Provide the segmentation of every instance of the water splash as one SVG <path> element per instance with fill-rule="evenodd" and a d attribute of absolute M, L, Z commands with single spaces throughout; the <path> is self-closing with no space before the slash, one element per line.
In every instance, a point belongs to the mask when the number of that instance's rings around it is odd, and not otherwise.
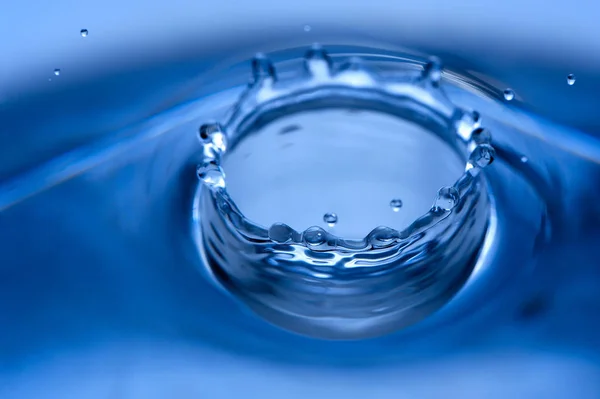
<path fill-rule="evenodd" d="M 320 45 L 313 45 L 304 57 L 305 72 L 303 76 L 279 81 L 274 64 L 263 54 L 258 54 L 251 62 L 252 82 L 222 124 L 212 123 L 202 125 L 199 131 L 202 159 L 196 172 L 202 184 L 199 191 L 202 212 L 199 245 L 214 276 L 220 276 L 218 282 L 269 321 L 300 333 L 332 338 L 353 338 L 378 335 L 415 322 L 436 309 L 459 290 L 473 266 L 472 258 L 485 234 L 489 212 L 486 189 L 480 172 L 492 163 L 495 155 L 489 131 L 481 126 L 481 117 L 477 112 L 462 110 L 451 103 L 441 88 L 443 69 L 438 58 L 431 58 L 424 66 L 419 76 L 402 73 L 384 78 L 369 68 L 361 58 L 351 57 L 336 65 Z M 272 220 L 268 229 L 249 219 L 239 208 L 228 192 L 223 162 L 228 153 L 260 133 L 261 129 L 288 114 L 301 114 L 308 109 L 342 107 L 350 103 L 355 108 L 375 109 L 420 126 L 463 157 L 464 172 L 453 184 L 431 194 L 435 199 L 429 210 L 400 230 L 384 226 L 376 227 L 363 237 L 343 237 L 332 234 L 317 226 L 299 232 L 281 220 Z M 332 228 L 337 222 L 337 215 L 328 212 L 322 219 Z M 403 205 L 398 198 L 389 202 L 393 210 Z M 312 299 L 304 296 L 315 290 L 322 292 Z M 421 280 L 422 275 L 429 275 L 433 279 Z M 253 287 L 269 285 L 258 291 Z M 328 287 L 325 295 L 319 287 Z"/>

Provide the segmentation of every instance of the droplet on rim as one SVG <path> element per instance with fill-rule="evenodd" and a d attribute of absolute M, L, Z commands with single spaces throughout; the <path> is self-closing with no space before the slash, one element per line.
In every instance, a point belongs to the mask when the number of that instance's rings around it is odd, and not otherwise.
<path fill-rule="evenodd" d="M 569 74 L 567 77 L 567 81 L 568 85 L 574 85 L 576 81 L 576 78 L 574 74 Z"/>
<path fill-rule="evenodd" d="M 81 29 L 80 34 L 83 37 L 87 37 L 88 35 L 88 30 L 86 29 Z"/>
<path fill-rule="evenodd" d="M 268 233 L 271 240 L 278 243 L 285 243 L 290 241 L 292 237 L 292 233 L 293 233 L 291 228 L 285 224 L 281 223 L 276 223 L 271 226 Z"/>
<path fill-rule="evenodd" d="M 274 66 L 270 60 L 262 53 L 257 53 L 252 62 L 252 72 L 255 83 L 261 80 L 265 79 L 269 79 L 276 80 L 276 72 Z"/>
<path fill-rule="evenodd" d="M 328 224 L 329 227 L 334 227 L 337 222 L 338 222 L 338 218 L 337 214 L 333 213 L 325 213 L 323 217 L 323 221 Z"/>
<path fill-rule="evenodd" d="M 442 210 L 445 211 L 449 211 L 453 209 L 456 205 L 458 201 L 459 195 L 458 191 L 452 187 L 442 187 L 438 192 L 437 197 L 434 203 L 433 210 L 438 211 Z"/>
<path fill-rule="evenodd" d="M 397 198 L 390 200 L 390 206 L 394 212 L 398 212 L 403 205 L 403 203 L 401 199 Z"/>
<path fill-rule="evenodd" d="M 310 72 L 314 76 L 325 76 L 329 75 L 332 62 L 329 56 L 322 46 L 318 44 L 314 44 L 305 54 L 305 64 L 306 70 Z"/>
<path fill-rule="evenodd" d="M 321 227 L 313 226 L 305 231 L 303 234 L 303 239 L 305 243 L 309 246 L 318 246 L 324 244 L 326 241 L 326 233 Z"/>
<path fill-rule="evenodd" d="M 508 88 L 506 89 L 505 89 L 503 93 L 504 95 L 505 100 L 510 101 L 511 101 L 514 99 L 515 95 L 514 91 L 512 89 Z"/>
<path fill-rule="evenodd" d="M 198 165 L 197 170 L 197 176 L 204 184 L 210 188 L 225 188 L 225 178 L 224 173 L 220 166 L 215 163 L 211 162 L 207 162 L 202 164 Z"/>
<path fill-rule="evenodd" d="M 495 156 L 495 150 L 491 145 L 487 144 L 481 144 L 476 146 L 474 150 L 471 153 L 469 161 L 472 165 L 480 168 L 484 168 L 491 164 L 494 160 Z"/>
<path fill-rule="evenodd" d="M 61 70 L 57 68 L 57 69 L 54 70 L 54 75 L 59 76 L 61 72 Z"/>
<path fill-rule="evenodd" d="M 435 86 L 439 85 L 442 75 L 442 69 L 443 69 L 441 61 L 438 57 L 430 57 L 429 61 L 424 67 L 423 76 L 431 82 Z"/>

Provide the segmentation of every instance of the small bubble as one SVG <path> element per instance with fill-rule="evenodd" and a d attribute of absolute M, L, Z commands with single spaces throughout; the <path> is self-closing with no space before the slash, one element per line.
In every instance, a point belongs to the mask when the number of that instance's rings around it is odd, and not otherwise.
<path fill-rule="evenodd" d="M 403 203 L 401 199 L 395 198 L 396 199 L 392 199 L 389 204 L 390 206 L 394 212 L 398 212 L 403 205 Z"/>
<path fill-rule="evenodd" d="M 318 246 L 324 244 L 326 241 L 326 233 L 321 227 L 313 226 L 305 231 L 303 234 L 303 238 L 305 243 L 310 246 Z"/>
<path fill-rule="evenodd" d="M 438 194 L 434 204 L 433 209 L 437 211 L 441 210 L 448 211 L 452 210 L 456 205 L 458 203 L 459 195 L 458 191 L 452 187 L 442 187 L 438 192 Z"/>
<path fill-rule="evenodd" d="M 574 85 L 576 81 L 576 78 L 574 74 L 569 74 L 567 77 L 567 81 L 568 85 Z"/>
<path fill-rule="evenodd" d="M 309 25 L 304 25 L 304 27 L 303 28 L 305 32 L 310 32 L 312 29 L 313 28 Z"/>
<path fill-rule="evenodd" d="M 85 38 L 86 37 L 87 37 L 89 32 L 88 31 L 87 29 L 81 29 L 80 34 L 81 36 Z"/>
<path fill-rule="evenodd" d="M 484 168 L 489 165 L 494 161 L 495 155 L 495 150 L 491 145 L 487 144 L 482 144 L 476 146 L 474 150 L 471 153 L 469 161 L 472 165 L 480 168 Z"/>
<path fill-rule="evenodd" d="M 521 156 L 520 161 L 523 163 L 527 163 L 528 161 L 528 157 L 526 156 Z"/>
<path fill-rule="evenodd" d="M 333 213 L 326 213 L 325 215 L 324 213 L 323 220 L 326 224 L 327 223 L 330 228 L 334 227 L 337 222 L 338 222 L 338 218 L 337 214 Z"/>
<path fill-rule="evenodd" d="M 61 74 L 61 70 L 57 68 L 57 69 L 54 70 L 54 75 L 59 76 Z"/>
<path fill-rule="evenodd" d="M 514 91 L 512 89 L 508 88 L 504 90 L 503 95 L 504 93 L 504 97 L 507 101 L 511 101 L 514 99 L 515 95 Z"/>

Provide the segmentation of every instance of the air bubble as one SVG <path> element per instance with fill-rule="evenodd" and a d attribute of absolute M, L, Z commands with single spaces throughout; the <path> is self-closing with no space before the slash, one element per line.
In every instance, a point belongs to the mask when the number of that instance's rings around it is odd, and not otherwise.
<path fill-rule="evenodd" d="M 263 54 L 259 52 L 252 61 L 252 72 L 255 83 L 265 79 L 276 80 L 276 72 L 274 66 L 270 60 Z"/>
<path fill-rule="evenodd" d="M 333 213 L 326 213 L 325 215 L 324 213 L 323 220 L 326 224 L 327 223 L 330 228 L 334 227 L 338 221 L 338 217 L 337 214 Z"/>
<path fill-rule="evenodd" d="M 312 29 L 313 28 L 309 25 L 304 25 L 304 28 L 303 28 L 305 32 L 310 32 Z"/>
<path fill-rule="evenodd" d="M 197 170 L 197 175 L 200 180 L 206 185 L 210 188 L 225 188 L 225 176 L 223 171 L 220 166 L 213 162 L 208 162 L 198 165 Z"/>
<path fill-rule="evenodd" d="M 514 91 L 512 89 L 508 88 L 506 89 L 505 89 L 503 93 L 504 95 L 505 100 L 510 101 L 511 101 L 514 99 L 515 95 Z"/>
<path fill-rule="evenodd" d="M 57 69 L 54 70 L 54 75 L 59 76 L 61 74 L 61 70 L 57 68 Z"/>
<path fill-rule="evenodd" d="M 569 74 L 567 77 L 567 81 L 568 85 L 574 85 L 576 81 L 576 78 L 574 74 Z"/>
<path fill-rule="evenodd" d="M 305 243 L 309 246 L 318 246 L 326 243 L 327 236 L 326 232 L 322 228 L 314 226 L 306 230 L 303 234 L 303 239 Z"/>
<path fill-rule="evenodd" d="M 442 210 L 445 211 L 449 211 L 453 209 L 456 205 L 458 203 L 459 195 L 458 191 L 452 187 L 444 187 L 439 190 L 436 199 L 434 203 L 433 210 L 438 211 Z"/>
<path fill-rule="evenodd" d="M 285 243 L 290 241 L 292 237 L 293 231 L 290 227 L 285 224 L 281 223 L 276 223 L 271 226 L 268 233 L 271 240 L 278 243 Z"/>
<path fill-rule="evenodd" d="M 394 212 L 398 212 L 403 205 L 403 203 L 401 199 L 397 198 L 393 199 L 392 199 L 389 204 L 392 209 Z"/>
<path fill-rule="evenodd" d="M 80 34 L 81 36 L 85 38 L 86 37 L 87 37 L 89 32 L 88 31 L 87 29 L 81 29 Z"/>
<path fill-rule="evenodd" d="M 528 161 L 528 157 L 526 156 L 521 156 L 520 161 L 523 163 L 527 163 Z"/>
<path fill-rule="evenodd" d="M 484 168 L 491 164 L 494 160 L 495 156 L 495 150 L 491 145 L 487 144 L 482 144 L 475 147 L 475 148 L 471 153 L 469 161 L 474 166 L 476 166 L 480 168 Z"/>

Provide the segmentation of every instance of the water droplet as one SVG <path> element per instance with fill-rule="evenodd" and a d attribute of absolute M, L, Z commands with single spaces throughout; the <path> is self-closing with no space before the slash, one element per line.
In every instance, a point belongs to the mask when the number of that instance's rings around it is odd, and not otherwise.
<path fill-rule="evenodd" d="M 401 199 L 395 198 L 390 201 L 390 206 L 394 212 L 398 212 L 403 205 L 403 203 Z"/>
<path fill-rule="evenodd" d="M 514 99 L 515 95 L 514 91 L 512 89 L 508 88 L 506 89 L 505 89 L 503 93 L 504 95 L 505 100 L 510 101 L 511 101 Z"/>
<path fill-rule="evenodd" d="M 567 81 L 568 85 L 574 85 L 576 81 L 576 76 L 573 74 L 569 74 L 567 77 Z"/>
<path fill-rule="evenodd" d="M 303 28 L 305 32 L 310 32 L 312 28 L 310 25 L 304 25 L 304 28 Z"/>
<path fill-rule="evenodd" d="M 223 170 L 216 163 L 212 162 L 207 162 L 202 164 L 198 165 L 197 170 L 197 175 L 200 180 L 210 188 L 225 188 L 225 176 Z"/>
<path fill-rule="evenodd" d="M 520 159 L 521 162 L 523 163 L 527 163 L 528 161 L 528 157 L 526 156 L 522 156 Z"/>
<path fill-rule="evenodd" d="M 438 192 L 437 198 L 434 203 L 433 209 L 437 211 L 441 210 L 445 211 L 449 211 L 453 209 L 456 205 L 458 201 L 459 197 L 459 193 L 455 188 L 451 187 L 442 187 Z"/>
<path fill-rule="evenodd" d="M 325 213 L 323 217 L 323 221 L 328 224 L 329 227 L 333 228 L 338 221 L 338 217 L 337 214 L 333 213 Z"/>
<path fill-rule="evenodd" d="M 437 86 L 441 80 L 442 74 L 442 69 L 443 69 L 441 61 L 438 57 L 430 57 L 429 61 L 424 67 L 423 76 L 429 80 L 434 86 Z"/>
<path fill-rule="evenodd" d="M 253 58 L 252 63 L 252 72 L 255 83 L 265 79 L 269 79 L 276 80 L 276 73 L 275 68 L 271 61 L 263 54 L 259 53 Z"/>
<path fill-rule="evenodd" d="M 495 150 L 491 145 L 487 144 L 476 145 L 475 149 L 471 153 L 469 161 L 472 165 L 480 168 L 484 168 L 491 164 L 494 160 L 495 156 Z"/>
<path fill-rule="evenodd" d="M 57 69 L 54 70 L 54 75 L 59 76 L 61 72 L 61 70 L 57 68 Z"/>
<path fill-rule="evenodd" d="M 290 241 L 292 237 L 293 232 L 291 228 L 285 224 L 281 223 L 274 223 L 269 229 L 269 238 L 273 241 L 279 243 L 285 243 Z"/>
<path fill-rule="evenodd" d="M 316 226 L 312 226 L 303 233 L 303 238 L 305 243 L 310 246 L 318 246 L 324 244 L 326 241 L 327 235 L 325 231 L 321 228 Z"/>
<path fill-rule="evenodd" d="M 88 31 L 87 29 L 81 29 L 80 34 L 83 37 L 87 37 L 89 32 Z"/>

